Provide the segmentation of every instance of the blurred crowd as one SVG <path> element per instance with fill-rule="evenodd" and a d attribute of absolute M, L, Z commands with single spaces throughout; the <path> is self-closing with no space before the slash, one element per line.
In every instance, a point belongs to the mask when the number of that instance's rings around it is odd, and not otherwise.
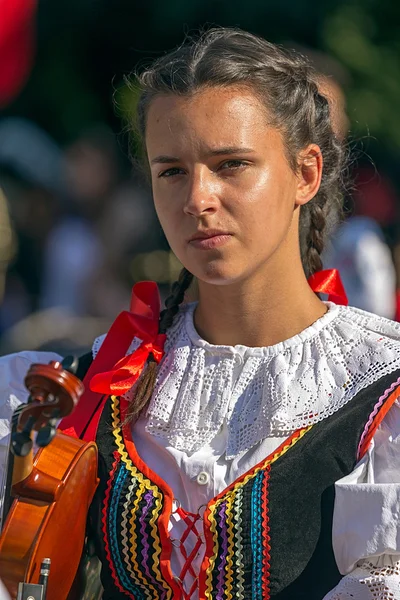
<path fill-rule="evenodd" d="M 144 174 L 132 168 L 111 131 L 103 125 L 91 128 L 63 149 L 33 123 L 19 118 L 9 118 L 0 121 L 0 275 L 0 352 L 4 353 L 23 348 L 52 348 L 62 352 L 85 349 L 95 337 L 105 331 L 118 312 L 128 306 L 132 282 L 142 279 L 154 279 L 166 288 L 178 268 L 169 252 L 156 218 Z"/>

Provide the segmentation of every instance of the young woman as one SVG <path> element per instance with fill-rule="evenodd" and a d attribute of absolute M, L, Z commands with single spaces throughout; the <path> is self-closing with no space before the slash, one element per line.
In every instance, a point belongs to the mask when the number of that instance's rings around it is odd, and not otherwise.
<path fill-rule="evenodd" d="M 149 283 L 135 285 L 130 313 L 121 314 L 106 337 L 95 342 L 92 356 L 81 359 L 81 373 L 91 387 L 73 416 L 62 423 L 63 430 L 97 441 L 100 458 L 100 483 L 90 519 L 103 571 L 104 599 L 291 599 L 324 600 L 400 598 L 400 555 L 398 518 L 400 507 L 399 431 L 400 331 L 398 324 L 359 310 L 321 301 L 308 284 L 308 278 L 320 270 L 326 220 L 340 205 L 344 150 L 332 130 L 328 101 L 319 91 L 316 75 L 302 58 L 241 30 L 215 29 L 156 61 L 139 79 L 142 90 L 138 114 L 158 216 L 173 251 L 185 266 L 159 319 L 155 288 Z M 30 361 L 50 358 L 25 353 L 1 359 L 4 399 L 10 404 L 24 399 L 20 383 Z M 184 294 L 195 277 L 198 285 L 198 302 L 183 305 Z"/>

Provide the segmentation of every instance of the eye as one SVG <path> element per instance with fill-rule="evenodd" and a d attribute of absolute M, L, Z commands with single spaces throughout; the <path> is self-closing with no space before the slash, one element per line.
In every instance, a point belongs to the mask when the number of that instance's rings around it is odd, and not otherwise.
<path fill-rule="evenodd" d="M 184 173 L 183 169 L 177 167 L 173 167 L 161 172 L 158 174 L 158 178 L 169 178 L 174 176 L 183 174 Z"/>
<path fill-rule="evenodd" d="M 237 170 L 245 167 L 249 165 L 249 163 L 245 161 L 238 159 L 231 159 L 224 162 L 220 165 L 220 169 L 227 170 Z"/>

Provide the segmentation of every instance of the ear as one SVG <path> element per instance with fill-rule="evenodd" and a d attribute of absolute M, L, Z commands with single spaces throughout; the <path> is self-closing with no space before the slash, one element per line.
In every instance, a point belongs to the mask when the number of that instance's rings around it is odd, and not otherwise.
<path fill-rule="evenodd" d="M 321 181 L 323 165 L 323 160 L 321 151 L 318 145 L 314 144 L 310 144 L 301 152 L 299 156 L 297 177 L 298 181 L 295 206 L 300 206 L 305 204 L 311 200 L 317 193 L 319 189 Z"/>

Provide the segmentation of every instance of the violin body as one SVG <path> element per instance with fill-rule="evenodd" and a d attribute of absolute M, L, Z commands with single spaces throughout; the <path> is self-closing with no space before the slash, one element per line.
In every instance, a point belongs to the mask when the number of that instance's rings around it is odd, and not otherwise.
<path fill-rule="evenodd" d="M 4 525 L 0 540 L 0 575 L 12 598 L 16 598 L 19 582 L 36 583 L 39 579 L 41 561 L 47 557 L 51 557 L 51 567 L 46 600 L 64 600 L 68 598 L 78 570 L 85 541 L 88 510 L 98 483 L 97 474 L 97 448 L 94 442 L 89 443 L 57 432 L 51 444 L 40 449 L 34 458 L 33 469 L 29 476 L 13 486 L 14 501 Z"/>

